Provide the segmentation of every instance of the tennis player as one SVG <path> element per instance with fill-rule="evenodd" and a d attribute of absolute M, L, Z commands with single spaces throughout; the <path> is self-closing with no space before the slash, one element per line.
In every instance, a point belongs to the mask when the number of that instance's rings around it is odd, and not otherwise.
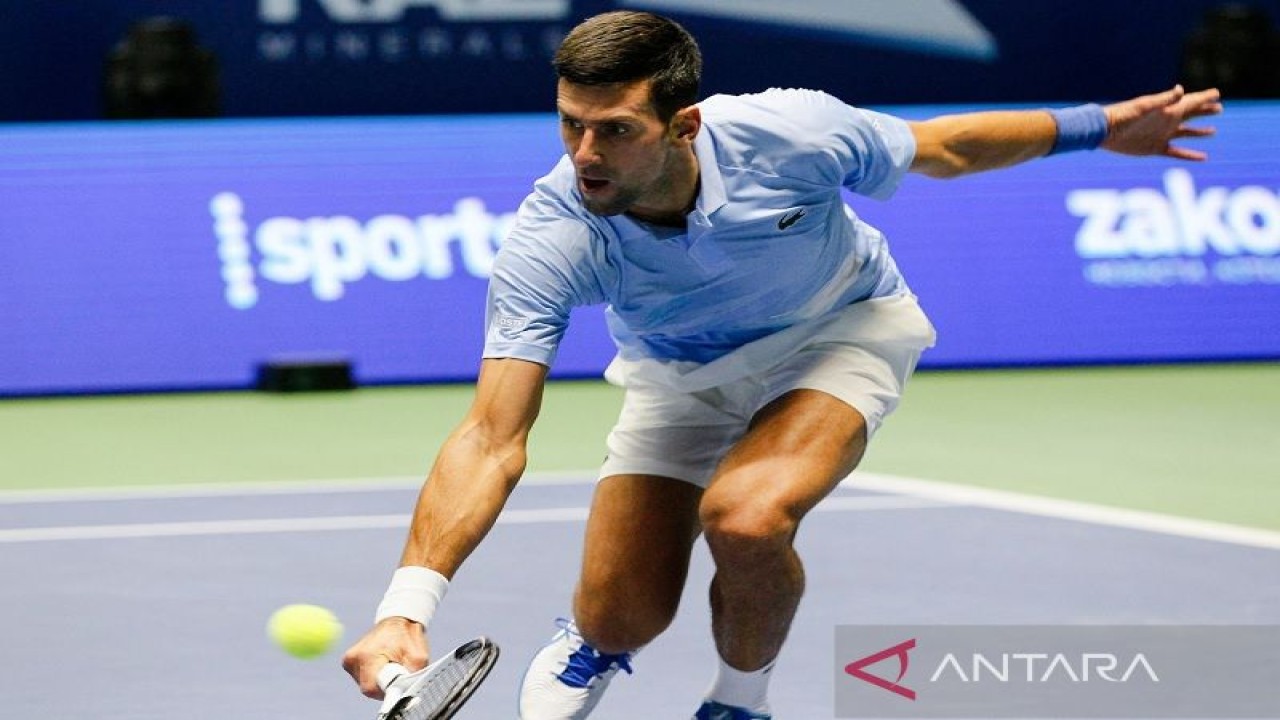
<path fill-rule="evenodd" d="M 571 619 L 533 659 L 523 681 L 518 714 L 524 720 L 585 719 L 619 669 L 631 673 L 634 654 L 668 627 L 676 611 L 696 536 L 704 535 L 717 569 L 710 587 L 712 634 L 721 660 L 695 719 L 770 719 L 767 684 L 804 589 L 804 570 L 792 543 L 801 520 L 856 466 L 873 434 L 896 405 L 921 353 L 934 342 L 934 330 L 896 266 L 882 234 L 855 216 L 841 199 L 842 188 L 879 200 L 890 198 L 908 171 L 945 179 L 1010 166 L 1051 154 L 1102 148 L 1117 153 L 1203 160 L 1204 153 L 1170 143 L 1213 133 L 1185 122 L 1222 112 L 1217 91 L 1186 93 L 1181 87 L 1111 105 L 950 115 L 915 123 L 850 106 L 822 92 L 794 89 L 697 100 L 702 60 L 693 37 L 672 21 L 646 12 L 612 12 L 590 18 L 571 31 L 556 54 L 557 104 L 566 154 L 525 200 L 491 274 L 485 349 L 473 406 L 442 448 L 418 501 L 407 543 L 370 632 L 346 653 L 343 664 L 366 694 L 377 698 L 376 673 L 388 660 L 420 668 L 428 658 L 424 631 L 453 574 L 490 529 L 525 467 L 527 437 L 536 418 L 546 376 L 574 306 L 603 303 L 618 352 L 605 377 L 626 389 L 587 523 L 584 556 Z"/>

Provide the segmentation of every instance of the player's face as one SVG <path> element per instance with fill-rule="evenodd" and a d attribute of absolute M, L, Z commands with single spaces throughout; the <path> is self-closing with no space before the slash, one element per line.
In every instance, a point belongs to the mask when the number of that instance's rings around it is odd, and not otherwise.
<path fill-rule="evenodd" d="M 669 204 L 674 173 L 678 165 L 673 158 L 688 146 L 674 140 L 671 127 L 659 119 L 650 101 L 650 82 L 646 80 L 628 84 L 601 86 L 578 85 L 561 80 L 558 85 L 557 101 L 562 139 L 576 169 L 578 185 L 586 210 L 599 215 L 614 215 L 645 207 L 662 207 Z"/>

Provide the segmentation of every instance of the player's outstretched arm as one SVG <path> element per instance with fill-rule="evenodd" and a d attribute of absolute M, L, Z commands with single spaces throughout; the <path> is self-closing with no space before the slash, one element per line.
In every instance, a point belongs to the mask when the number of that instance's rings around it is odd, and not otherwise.
<path fill-rule="evenodd" d="M 539 410 L 547 371 L 544 365 L 515 359 L 487 359 L 482 362 L 475 398 L 466 417 L 446 440 L 420 493 L 398 571 L 378 612 L 379 619 L 375 626 L 345 653 L 342 664 L 366 696 L 379 699 L 383 694 L 376 681 L 377 672 L 388 662 L 396 662 L 413 671 L 426 665 L 429 656 L 424 628 L 454 573 L 490 530 L 525 468 L 527 438 Z"/>
<path fill-rule="evenodd" d="M 977 112 L 942 116 L 910 124 L 918 148 L 910 170 L 933 177 L 948 178 L 1011 166 L 1055 152 L 1099 147 L 1127 155 L 1158 155 L 1196 161 L 1207 158 L 1205 153 L 1173 144 L 1180 139 L 1212 136 L 1213 128 L 1190 126 L 1187 121 L 1223 112 L 1217 89 L 1187 94 L 1180 85 L 1169 90 L 1102 107 L 1094 105 L 1055 111 L 1038 110 Z"/>

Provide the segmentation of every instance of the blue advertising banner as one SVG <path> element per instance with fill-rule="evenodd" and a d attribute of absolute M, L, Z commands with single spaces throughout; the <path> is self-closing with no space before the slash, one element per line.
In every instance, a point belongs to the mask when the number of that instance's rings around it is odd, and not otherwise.
<path fill-rule="evenodd" d="M 7 129 L 0 152 L 0 318 L 0 391 L 8 393 L 248 385 L 256 363 L 284 354 L 351 356 L 361 382 L 441 380 L 470 377 L 478 367 L 486 281 L 496 248 L 533 179 L 546 172 L 560 155 L 555 118 L 543 117 L 466 117 L 461 119 L 203 122 L 167 124 L 24 126 Z M 557 370 L 576 375 L 598 372 L 611 346 L 601 327 L 584 350 L 574 331 Z"/>
<path fill-rule="evenodd" d="M 562 152 L 553 115 L 447 117 L 443 118 L 206 121 L 157 123 L 11 125 L 0 133 L 0 395 L 251 386 L 258 363 L 283 355 L 350 357 L 362 384 L 470 379 L 478 368 L 486 281 L 497 247 L 533 180 L 549 170 Z M 1280 171 L 1280 104 L 1240 104 L 1219 120 L 1220 136 L 1204 144 L 1213 159 L 1202 165 L 1082 153 L 1043 160 L 1006 171 L 945 182 L 913 176 L 889 203 L 850 198 L 860 215 L 886 231 L 899 263 L 940 331 L 939 345 L 924 357 L 923 366 L 1280 358 Z M 597 376 L 613 353 L 597 307 L 576 317 L 554 372 L 559 376 Z M 910 118 L 955 111 L 957 107 L 881 108 Z"/>

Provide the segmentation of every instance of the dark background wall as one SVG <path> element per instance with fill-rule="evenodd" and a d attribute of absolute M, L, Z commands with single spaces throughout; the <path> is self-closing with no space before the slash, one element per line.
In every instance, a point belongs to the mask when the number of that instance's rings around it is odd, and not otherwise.
<path fill-rule="evenodd" d="M 359 115 L 546 111 L 554 88 L 547 60 L 565 30 L 587 15 L 617 7 L 651 8 L 675 16 L 702 40 L 707 63 L 705 92 L 739 92 L 777 85 L 819 87 L 857 104 L 1043 102 L 1118 98 L 1162 88 L 1178 79 L 1184 43 L 1219 0 L 868 0 L 791 0 L 784 2 L 701 0 L 77 0 L 4 0 L 0 14 L 0 121 L 89 120 L 103 116 L 102 88 L 105 58 L 138 20 L 163 14 L 189 20 L 201 45 L 216 55 L 221 89 L 220 114 L 230 116 Z M 1253 0 L 1247 4 L 1280 20 L 1280 0 Z"/>

